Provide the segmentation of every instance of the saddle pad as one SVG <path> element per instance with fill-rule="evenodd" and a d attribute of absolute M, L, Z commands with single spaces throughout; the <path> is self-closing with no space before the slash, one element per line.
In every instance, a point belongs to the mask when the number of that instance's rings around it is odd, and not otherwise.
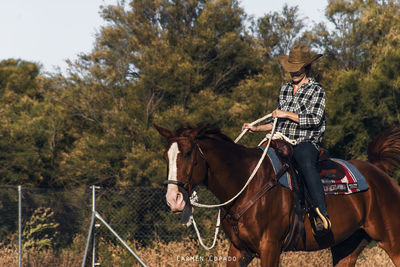
<path fill-rule="evenodd" d="M 364 176 L 360 173 L 356 167 L 348 162 L 342 159 L 330 158 L 332 160 L 341 165 L 345 170 L 345 176 L 339 180 L 321 179 L 324 189 L 326 195 L 330 195 L 349 194 L 368 190 L 368 186 Z M 282 165 L 274 149 L 270 148 L 267 154 L 274 168 L 275 174 L 279 171 Z M 290 174 L 287 172 L 278 179 L 281 185 L 292 190 L 292 185 L 291 178 Z M 260 146 L 261 149 L 265 149 L 265 146 Z"/>
<path fill-rule="evenodd" d="M 338 180 L 323 179 L 321 180 L 324 186 L 325 194 L 337 195 L 338 194 L 349 194 L 368 190 L 368 186 L 364 176 L 363 176 L 355 166 L 348 162 L 344 160 L 335 158 L 330 159 L 334 161 L 339 164 L 343 167 L 345 171 L 345 175 L 342 179 Z"/>
<path fill-rule="evenodd" d="M 282 166 L 281 162 L 278 157 L 274 149 L 270 147 L 267 153 L 268 158 L 269 158 L 274 170 L 275 174 L 277 174 L 281 168 Z M 292 190 L 293 187 L 292 186 L 291 178 L 290 174 L 286 171 L 279 179 L 279 182 L 284 186 Z M 265 150 L 266 146 L 260 146 L 261 149 Z"/>

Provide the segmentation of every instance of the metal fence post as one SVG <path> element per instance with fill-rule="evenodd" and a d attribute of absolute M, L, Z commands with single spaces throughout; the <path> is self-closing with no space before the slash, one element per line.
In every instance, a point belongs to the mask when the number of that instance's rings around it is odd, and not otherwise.
<path fill-rule="evenodd" d="M 95 213 L 93 213 L 92 216 L 89 230 L 88 234 L 88 238 L 87 241 L 83 258 L 81 267 L 84 267 L 86 262 L 88 251 L 89 246 L 92 233 L 94 224 L 95 222 Z"/>
<path fill-rule="evenodd" d="M 80 266 L 84 267 L 86 262 L 89 246 L 91 238 L 92 238 L 93 243 L 92 258 L 92 266 L 95 266 L 95 239 L 94 235 L 95 215 L 96 211 L 95 204 L 95 190 L 100 187 L 94 185 L 89 188 L 92 188 L 92 216 L 89 230 L 88 235 L 87 241 L 83 258 L 82 265 Z"/>
<path fill-rule="evenodd" d="M 95 227 L 93 228 L 92 239 L 92 267 L 96 266 L 95 265 L 96 247 L 95 231 Z M 94 213 L 96 212 L 95 203 L 96 205 L 95 200 L 96 188 L 94 184 L 92 187 L 92 212 Z"/>
<path fill-rule="evenodd" d="M 96 262 L 96 232 L 95 230 L 96 226 L 95 221 L 93 221 L 94 225 L 92 234 L 92 267 L 94 267 L 97 265 Z M 96 214 L 96 189 L 101 188 L 98 186 L 93 185 L 92 188 L 92 213 L 95 214 Z"/>
<path fill-rule="evenodd" d="M 139 257 L 129 246 L 111 227 L 100 215 L 97 211 L 95 213 L 97 218 L 109 229 L 112 233 L 125 247 L 139 262 L 143 267 L 147 267 L 147 266 Z"/>
<path fill-rule="evenodd" d="M 100 226 L 95 224 L 95 218 L 99 219 L 112 233 L 125 247 L 139 262 L 142 266 L 147 267 L 146 265 L 121 237 L 114 231 L 111 227 L 100 215 L 96 210 L 95 197 L 95 190 L 101 187 L 93 185 L 92 187 L 91 185 L 92 191 L 92 217 L 87 241 L 84 255 L 81 267 L 85 266 L 87 256 L 90 240 L 91 238 L 92 240 L 92 267 L 94 267 L 98 265 L 100 265 L 100 263 L 96 263 L 95 258 L 96 254 L 95 245 L 96 247 L 95 232 L 95 227 Z"/>
<path fill-rule="evenodd" d="M 22 195 L 21 197 L 22 193 L 21 190 L 22 188 L 20 184 L 18 187 L 18 266 L 21 267 L 22 263 Z"/>

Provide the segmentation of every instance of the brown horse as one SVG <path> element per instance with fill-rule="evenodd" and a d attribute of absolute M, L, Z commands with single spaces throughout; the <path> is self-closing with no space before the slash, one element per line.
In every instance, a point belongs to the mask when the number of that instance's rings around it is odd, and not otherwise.
<path fill-rule="evenodd" d="M 365 176 L 370 190 L 348 195 L 327 195 L 326 200 L 332 225 L 330 242 L 320 242 L 314 236 L 308 219 L 305 220 L 305 240 L 300 239 L 297 243 L 295 250 L 313 251 L 331 247 L 334 266 L 354 266 L 358 256 L 363 249 L 371 240 L 375 240 L 387 253 L 396 266 L 400 266 L 400 189 L 386 172 L 400 166 L 400 130 L 393 130 L 385 133 L 370 145 L 368 152 L 369 162 L 354 160 L 349 161 Z M 225 202 L 241 190 L 263 152 L 257 148 L 249 148 L 236 144 L 217 129 L 209 126 L 192 128 L 182 128 L 173 132 L 155 125 L 158 132 L 168 140 L 168 145 L 164 156 L 168 165 L 168 187 L 166 199 L 172 211 L 181 213 L 189 202 L 187 196 L 191 194 L 194 186 L 204 184 L 220 201 Z M 291 191 L 278 184 L 274 186 L 251 206 L 237 222 L 237 229 L 225 218 L 221 224 L 231 243 L 228 256 L 239 260 L 227 262 L 227 266 L 246 266 L 255 257 L 260 257 L 262 266 L 278 266 L 284 240 L 289 228 L 289 220 L 293 197 Z M 274 175 L 270 162 L 265 160 L 246 190 L 231 204 L 227 207 L 229 214 L 241 209 Z"/>

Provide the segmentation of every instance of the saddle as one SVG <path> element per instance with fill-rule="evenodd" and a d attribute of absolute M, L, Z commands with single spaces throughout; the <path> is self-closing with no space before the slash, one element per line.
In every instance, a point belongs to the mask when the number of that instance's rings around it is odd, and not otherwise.
<path fill-rule="evenodd" d="M 323 148 L 320 148 L 318 161 L 317 166 L 321 179 L 325 179 L 338 180 L 342 179 L 345 175 L 345 171 L 343 166 L 329 159 L 329 154 L 327 150 Z M 292 160 L 293 153 L 293 149 L 292 145 L 287 142 L 283 140 L 273 140 L 271 143 L 271 147 L 275 149 L 276 152 L 282 161 L 291 164 Z"/>
<path fill-rule="evenodd" d="M 289 251 L 294 249 L 301 236 L 304 243 L 305 241 L 305 232 L 304 223 L 305 215 L 308 214 L 311 219 L 317 216 L 314 210 L 314 206 L 309 196 L 306 188 L 303 182 L 299 177 L 292 160 L 293 154 L 293 147 L 285 141 L 281 140 L 272 140 L 271 145 L 278 156 L 282 164 L 281 168 L 276 173 L 274 178 L 269 180 L 250 200 L 233 213 L 228 210 L 223 209 L 224 213 L 223 220 L 227 220 L 230 223 L 235 234 L 238 234 L 238 222 L 242 215 L 268 191 L 279 183 L 279 179 L 283 174 L 287 172 L 293 177 L 292 181 L 293 187 L 293 205 L 290 217 L 290 226 L 285 238 L 282 251 Z M 330 160 L 326 150 L 321 150 L 320 153 L 318 165 L 320 169 L 320 175 L 322 178 L 329 177 L 338 177 L 339 180 L 344 176 L 339 173 L 346 173 L 340 165 L 335 162 Z M 266 146 L 266 142 L 262 145 Z"/>
<path fill-rule="evenodd" d="M 275 151 L 282 163 L 290 165 L 288 171 L 293 178 L 292 180 L 293 184 L 293 206 L 291 214 L 291 220 L 290 227 L 285 239 L 282 251 L 289 251 L 294 249 L 300 237 L 305 243 L 305 231 L 304 224 L 305 216 L 307 213 L 313 228 L 313 218 L 318 216 L 315 212 L 315 208 L 302 179 L 298 179 L 300 175 L 296 170 L 293 158 L 293 146 L 284 140 L 273 140 L 270 145 Z M 326 149 L 320 148 L 317 166 L 321 179 L 340 180 L 345 175 L 345 171 L 343 167 L 337 163 L 329 159 L 329 155 Z"/>

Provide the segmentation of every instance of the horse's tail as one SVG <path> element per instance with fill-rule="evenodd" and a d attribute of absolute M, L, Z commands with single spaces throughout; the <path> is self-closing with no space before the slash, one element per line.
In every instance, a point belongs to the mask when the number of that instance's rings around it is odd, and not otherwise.
<path fill-rule="evenodd" d="M 370 144 L 368 148 L 368 161 L 388 173 L 391 173 L 396 170 L 400 168 L 400 128 L 391 128 L 381 134 L 373 140 Z"/>

